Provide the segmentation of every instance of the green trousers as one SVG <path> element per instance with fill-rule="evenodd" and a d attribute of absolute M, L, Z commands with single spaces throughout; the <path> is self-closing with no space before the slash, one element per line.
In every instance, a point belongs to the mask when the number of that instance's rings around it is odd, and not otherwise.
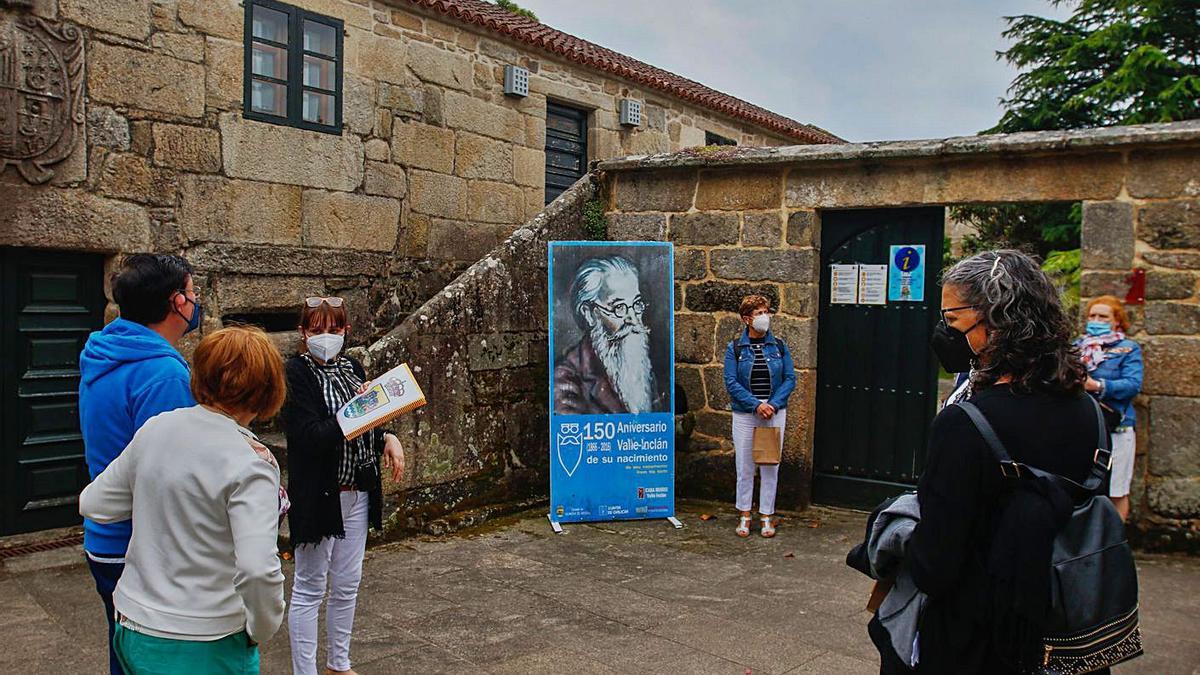
<path fill-rule="evenodd" d="M 118 624 L 115 629 L 114 648 L 124 670 L 130 675 L 186 675 L 190 674 L 235 675 L 257 675 L 260 671 L 260 659 L 258 647 L 251 645 L 246 632 L 242 631 L 214 641 L 193 641 L 170 639 L 143 634 L 128 629 Z"/>

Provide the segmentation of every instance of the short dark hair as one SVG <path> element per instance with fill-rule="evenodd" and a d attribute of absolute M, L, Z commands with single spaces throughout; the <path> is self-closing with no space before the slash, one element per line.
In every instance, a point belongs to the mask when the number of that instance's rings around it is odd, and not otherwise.
<path fill-rule="evenodd" d="M 185 288 L 187 279 L 193 271 L 189 263 L 181 256 L 138 253 L 124 257 L 120 271 L 113 275 L 112 284 L 113 298 L 120 308 L 120 317 L 144 325 L 154 324 L 163 320 L 170 310 L 169 301 L 174 293 Z"/>

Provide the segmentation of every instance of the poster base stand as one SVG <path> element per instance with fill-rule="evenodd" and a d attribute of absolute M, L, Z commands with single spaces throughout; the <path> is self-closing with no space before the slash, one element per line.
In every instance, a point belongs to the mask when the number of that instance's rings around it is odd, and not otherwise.
<path fill-rule="evenodd" d="M 556 521 L 548 514 L 547 517 L 553 530 L 557 534 L 563 534 L 564 531 L 560 523 Z"/>
<path fill-rule="evenodd" d="M 684 524 L 677 518 L 673 516 L 669 516 L 667 519 L 674 527 L 676 529 L 680 529 L 684 528 Z"/>

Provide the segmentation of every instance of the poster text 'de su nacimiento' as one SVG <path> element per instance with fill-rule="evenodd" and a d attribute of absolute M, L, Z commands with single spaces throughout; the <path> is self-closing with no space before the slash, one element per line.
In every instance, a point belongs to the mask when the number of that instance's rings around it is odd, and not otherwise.
<path fill-rule="evenodd" d="M 654 242 L 551 242 L 548 250 L 550 477 L 550 520 L 568 522 L 673 517 L 675 456 L 673 298 L 673 248 L 670 243 Z"/>

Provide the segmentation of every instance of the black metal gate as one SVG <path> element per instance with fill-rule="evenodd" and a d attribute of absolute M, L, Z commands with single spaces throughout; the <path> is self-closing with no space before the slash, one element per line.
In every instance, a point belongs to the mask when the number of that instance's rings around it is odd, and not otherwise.
<path fill-rule="evenodd" d="M 549 204 L 587 172 L 587 111 L 569 107 L 554 103 L 547 103 L 545 162 L 545 203 Z"/>
<path fill-rule="evenodd" d="M 818 338 L 818 361 L 813 492 L 813 501 L 870 509 L 884 498 L 912 488 L 924 466 L 928 427 L 937 403 L 937 364 L 927 344 L 940 307 L 939 277 L 943 250 L 944 213 L 942 208 L 915 208 L 823 212 L 821 220 L 821 281 Z M 891 245 L 925 245 L 925 292 L 923 301 L 889 301 L 885 305 L 831 304 L 831 264 L 888 264 Z"/>
<path fill-rule="evenodd" d="M 78 523 L 77 495 L 88 480 L 79 425 L 78 398 L 79 375 L 78 358 L 89 332 L 102 327 L 105 302 L 103 291 L 103 260 L 101 256 L 0 247 L 0 380 L 0 534 L 28 532 Z"/>

